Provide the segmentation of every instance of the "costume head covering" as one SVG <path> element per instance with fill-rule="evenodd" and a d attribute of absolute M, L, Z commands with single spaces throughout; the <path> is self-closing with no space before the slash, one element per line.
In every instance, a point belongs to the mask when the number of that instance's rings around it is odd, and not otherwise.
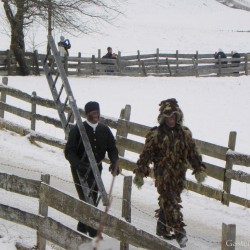
<path fill-rule="evenodd" d="M 158 116 L 158 120 L 159 124 L 163 124 L 165 122 L 165 118 L 168 117 L 169 117 L 174 114 L 176 115 L 176 123 L 178 124 L 182 124 L 183 120 L 183 113 L 179 106 L 177 101 L 175 98 L 171 98 L 171 99 L 164 100 L 159 104 L 160 108 L 159 109 L 160 113 Z"/>

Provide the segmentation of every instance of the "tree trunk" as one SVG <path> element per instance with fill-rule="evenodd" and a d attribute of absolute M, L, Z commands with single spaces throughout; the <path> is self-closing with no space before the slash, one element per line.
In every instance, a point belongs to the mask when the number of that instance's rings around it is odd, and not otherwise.
<path fill-rule="evenodd" d="M 14 15 L 10 6 L 7 1 L 2 1 L 4 2 L 4 6 L 5 12 L 11 27 L 11 42 L 10 49 L 12 50 L 15 57 L 18 63 L 20 71 L 20 74 L 25 76 L 30 74 L 30 71 L 25 59 L 25 53 L 24 32 L 23 33 L 24 26 L 24 1 L 17 1 L 17 6 L 16 14 Z"/>

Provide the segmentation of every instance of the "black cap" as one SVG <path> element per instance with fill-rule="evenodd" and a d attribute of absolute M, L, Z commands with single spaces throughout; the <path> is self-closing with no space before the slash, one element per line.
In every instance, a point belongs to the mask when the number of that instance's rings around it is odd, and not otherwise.
<path fill-rule="evenodd" d="M 97 111 L 101 112 L 100 111 L 99 103 L 94 101 L 89 101 L 91 102 L 86 103 L 85 107 L 85 111 L 86 115 L 91 112 L 93 111 Z"/>

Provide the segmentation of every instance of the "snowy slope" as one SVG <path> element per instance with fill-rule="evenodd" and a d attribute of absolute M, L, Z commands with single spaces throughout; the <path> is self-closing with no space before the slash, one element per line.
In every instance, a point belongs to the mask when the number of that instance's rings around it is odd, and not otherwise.
<path fill-rule="evenodd" d="M 236 9 L 230 8 L 214 0 L 194 0 L 190 1 L 182 0 L 146 0 L 142 1 L 136 0 L 126 0 L 122 6 L 124 14 L 115 21 L 114 26 L 104 25 L 102 29 L 103 34 L 99 34 L 75 38 L 62 33 L 54 33 L 55 39 L 59 40 L 61 35 L 70 39 L 72 46 L 70 50 L 70 55 L 77 55 L 78 51 L 84 56 L 90 56 L 97 53 L 98 48 L 102 50 L 102 54 L 106 53 L 107 46 L 113 47 L 114 52 L 119 50 L 125 55 L 136 54 L 138 49 L 143 53 L 155 52 L 158 47 L 163 52 L 174 52 L 176 51 L 193 53 L 198 50 L 200 52 L 213 53 L 221 48 L 228 52 L 235 50 L 246 52 L 250 51 L 249 38 L 249 12 Z M 46 49 L 46 32 L 36 27 L 34 29 L 35 43 L 39 52 L 44 52 Z M 7 36 L 3 34 L 4 39 L 0 45 L 0 50 L 7 49 L 9 45 Z M 30 37 L 26 35 L 27 46 L 27 50 L 33 50 L 30 41 Z M 0 28 L 1 33 L 6 26 L 5 25 Z M 1 1 L 0 6 L 3 6 Z"/>
<path fill-rule="evenodd" d="M 105 77 L 69 78 L 70 82 L 78 104 L 81 108 L 87 100 L 96 100 L 100 102 L 102 114 L 117 118 L 120 111 L 126 104 L 132 104 L 132 112 L 131 121 L 153 126 L 157 124 L 156 120 L 159 100 L 168 97 L 176 97 L 184 111 L 185 117 L 185 123 L 193 132 L 195 138 L 226 146 L 228 139 L 229 130 L 237 130 L 238 136 L 236 150 L 242 152 L 249 152 L 248 142 L 250 138 L 249 127 L 250 113 L 241 108 L 250 105 L 249 95 L 250 91 L 249 78 L 244 76 L 239 78 L 213 78 L 213 82 L 208 78 L 158 78 L 154 77 L 142 78 L 116 77 Z M 39 179 L 41 172 L 51 174 L 51 184 L 76 197 L 68 163 L 65 159 L 61 150 L 39 143 L 42 149 L 30 144 L 27 138 L 16 135 L 12 133 L 0 131 L 0 147 L 1 151 L 0 168 L 2 172 L 14 173 L 24 177 Z M 237 225 L 237 240 L 246 242 L 250 233 L 248 217 L 250 210 L 233 204 L 228 208 L 216 201 L 190 192 L 184 192 L 182 196 L 183 200 L 183 211 L 189 238 L 189 243 L 187 249 L 220 249 L 221 229 L 221 223 L 233 223 Z M 154 211 L 157 207 L 157 194 L 151 179 L 146 179 L 142 190 L 138 190 L 133 185 L 132 214 L 132 223 L 137 226 L 154 234 L 156 222 Z M 44 76 L 38 77 L 9 77 L 9 86 L 18 88 L 30 94 L 35 89 L 39 95 L 45 98 L 51 96 Z M 123 177 L 118 176 L 115 183 L 113 204 L 110 212 L 117 216 L 121 216 L 121 202 Z M 4 204 L 15 206 L 28 211 L 36 213 L 38 204 L 29 203 L 29 206 L 18 201 L 23 198 L 10 199 L 9 192 L 1 191 L 1 199 Z M 24 242 L 34 242 L 35 235 L 29 234 L 28 238 L 22 236 L 19 227 L 7 224 L 5 228 L 14 233 L 8 235 L 12 240 L 17 238 Z M 249 185 L 233 182 L 232 189 L 233 193 L 249 199 L 250 195 L 250 189 Z M 46 133 L 49 129 L 50 134 L 59 138 L 63 139 L 63 134 L 51 126 L 47 126 L 40 122 L 38 126 L 38 131 Z M 69 226 L 75 228 L 76 222 L 51 210 L 50 215 Z M 29 126 L 29 122 L 6 113 L 6 118 L 25 126 Z M 108 191 L 111 181 L 111 176 L 106 167 L 103 173 L 104 183 Z M 222 189 L 222 183 L 209 178 L 206 183 L 216 188 Z M 9 102 L 25 109 L 30 110 L 23 102 L 9 98 Z M 136 160 L 136 156 L 126 153 L 126 157 Z M 112 249 L 117 249 L 117 241 Z M 125 176 L 132 173 L 124 171 Z M 0 233 L 6 235 L 4 228 Z M 189 171 L 187 176 L 192 178 Z M 224 162 L 218 164 L 224 166 Z"/>

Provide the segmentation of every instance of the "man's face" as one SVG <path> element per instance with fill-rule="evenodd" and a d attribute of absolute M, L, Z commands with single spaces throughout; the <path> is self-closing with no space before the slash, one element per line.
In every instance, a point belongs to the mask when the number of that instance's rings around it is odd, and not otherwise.
<path fill-rule="evenodd" d="M 172 113 L 170 116 L 166 117 L 166 118 L 165 122 L 168 127 L 173 128 L 176 124 L 176 114 Z"/>
<path fill-rule="evenodd" d="M 87 115 L 87 119 L 90 123 L 94 124 L 98 123 L 100 115 L 100 112 L 98 111 L 92 111 Z"/>

